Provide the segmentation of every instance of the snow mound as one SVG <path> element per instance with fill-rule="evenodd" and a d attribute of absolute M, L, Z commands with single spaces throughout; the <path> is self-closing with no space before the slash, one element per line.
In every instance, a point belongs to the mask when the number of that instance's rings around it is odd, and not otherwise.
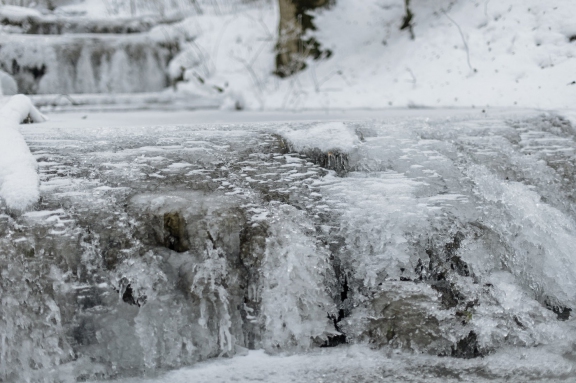
<path fill-rule="evenodd" d="M 18 124 L 28 118 L 35 122 L 45 121 L 45 117 L 35 108 L 27 97 L 22 95 L 16 95 L 0 106 L 0 197 L 10 209 L 22 210 L 39 200 L 39 178 L 36 170 L 37 164 L 28 147 L 23 137 L 18 130 Z"/>
<path fill-rule="evenodd" d="M 0 71 L 0 96 L 3 95 L 14 95 L 18 93 L 17 91 L 18 89 L 16 81 L 10 75 L 5 72 L 1 70 Z"/>
<path fill-rule="evenodd" d="M 326 151 L 336 149 L 346 152 L 353 150 L 356 146 L 360 144 L 360 140 L 353 130 L 341 122 L 330 122 L 315 125 L 307 129 L 293 130 L 288 128 L 280 132 L 293 146 L 293 149 L 298 151 L 317 148 L 322 151 Z"/>

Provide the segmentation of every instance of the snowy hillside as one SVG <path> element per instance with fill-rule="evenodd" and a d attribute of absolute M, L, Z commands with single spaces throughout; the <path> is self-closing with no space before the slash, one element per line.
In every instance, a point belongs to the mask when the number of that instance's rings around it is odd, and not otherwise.
<path fill-rule="evenodd" d="M 528 107 L 548 109 L 571 108 L 576 92 L 576 25 L 572 19 L 576 11 L 576 3 L 568 0 L 545 2 L 536 0 L 470 1 L 436 1 L 414 0 L 410 2 L 414 39 L 407 30 L 400 30 L 406 11 L 403 0 L 365 0 L 360 4 L 352 0 L 338 0 L 329 8 L 315 11 L 316 31 L 311 33 L 323 48 L 333 52 L 329 59 L 316 61 L 309 59 L 305 70 L 285 79 L 274 76 L 279 14 L 277 1 L 204 0 L 192 3 L 173 2 L 157 9 L 162 2 L 137 1 L 133 10 L 139 16 L 189 15 L 183 22 L 155 27 L 154 40 L 171 38 L 171 44 L 178 44 L 180 52 L 165 69 L 171 81 L 163 84 L 160 74 L 134 88 L 125 86 L 120 89 L 159 89 L 174 81 L 180 93 L 220 99 L 226 109 L 314 109 L 416 107 Z M 80 14 L 100 20 L 104 17 L 130 17 L 130 7 L 97 0 L 90 0 L 58 8 L 57 14 Z M 5 42 L 6 63 L 12 59 L 13 51 L 29 39 L 31 50 L 41 51 L 30 36 L 20 38 L 12 37 Z M 80 59 L 70 71 L 72 78 L 88 76 L 82 85 L 101 70 L 96 66 L 88 68 Z M 60 89 L 78 89 L 90 93 L 85 86 L 70 87 L 63 78 L 54 88 L 53 94 Z M 48 60 L 45 64 L 52 83 L 54 75 L 50 70 L 55 61 Z M 126 41 L 143 41 L 149 37 L 125 37 Z M 42 67 L 41 58 L 34 57 L 35 67 Z M 122 48 L 130 58 L 132 48 L 127 46 Z M 45 41 L 65 41 L 60 36 Z M 50 93 L 49 89 L 42 88 L 42 93 Z"/>
<path fill-rule="evenodd" d="M 380 108 L 385 107 L 462 107 L 519 106 L 541 108 L 571 107 L 576 93 L 576 58 L 576 25 L 573 21 L 576 3 L 568 0 L 545 2 L 536 0 L 472 1 L 411 1 L 411 8 L 414 15 L 414 41 L 406 30 L 400 30 L 405 10 L 402 0 L 364 0 L 361 6 L 355 0 L 338 0 L 331 9 L 317 12 L 315 37 L 324 47 L 333 50 L 332 58 L 322 61 L 310 61 L 307 70 L 282 81 L 273 76 L 275 39 L 269 33 L 277 34 L 277 8 L 273 5 L 261 5 L 257 13 L 250 11 L 221 17 L 203 16 L 194 18 L 203 31 L 196 44 L 208 57 L 207 62 L 212 65 L 210 75 L 233 88 L 232 96 L 241 94 L 248 107 L 274 109 Z"/>

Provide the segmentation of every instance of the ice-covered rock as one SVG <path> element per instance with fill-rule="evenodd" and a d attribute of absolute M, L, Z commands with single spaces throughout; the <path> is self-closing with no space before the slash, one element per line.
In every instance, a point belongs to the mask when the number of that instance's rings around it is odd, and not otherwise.
<path fill-rule="evenodd" d="M 345 319 L 342 327 L 351 339 L 364 340 L 378 347 L 382 347 L 386 345 L 419 353 L 428 353 L 436 355 L 450 355 L 453 344 L 452 336 L 441 323 L 451 319 L 442 311 L 439 294 L 425 284 L 408 284 L 401 282 L 386 282 L 381 285 L 378 292 L 360 309 L 356 309 L 353 315 Z"/>
<path fill-rule="evenodd" d="M 17 31 L 21 33 L 36 35 L 50 35 L 88 33 L 103 33 L 116 34 L 139 33 L 146 32 L 160 24 L 170 24 L 183 20 L 181 15 L 170 17 L 160 17 L 151 15 L 131 18 L 125 17 L 94 18 L 79 16 L 70 16 L 54 14 L 43 14 L 36 10 L 24 7 L 8 6 L 2 6 L 0 9 L 0 24 L 5 27 L 11 27 L 13 31 Z"/>
<path fill-rule="evenodd" d="M 306 154 L 312 161 L 327 169 L 334 170 L 341 175 L 351 170 L 350 157 L 361 142 L 361 138 L 352 128 L 341 122 L 331 122 L 327 123 L 316 124 L 299 129 L 286 128 L 281 130 L 281 134 L 286 140 L 286 146 L 291 150 Z"/>

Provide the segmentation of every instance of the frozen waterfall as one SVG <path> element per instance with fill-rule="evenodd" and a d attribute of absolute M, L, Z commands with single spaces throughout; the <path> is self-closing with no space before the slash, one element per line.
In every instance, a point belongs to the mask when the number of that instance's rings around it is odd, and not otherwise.
<path fill-rule="evenodd" d="M 351 375 L 371 381 L 395 373 L 413 381 L 424 372 L 431 382 L 455 382 L 465 373 L 471 380 L 572 381 L 574 374 L 576 330 L 572 310 L 576 305 L 576 269 L 575 134 L 569 121 L 551 114 L 492 117 L 478 114 L 467 116 L 423 118 L 412 116 L 371 122 L 206 124 L 116 128 L 96 127 L 25 126 L 21 130 L 39 166 L 41 199 L 33 211 L 16 215 L 0 203 L 0 290 L 0 382 L 54 382 L 143 376 L 219 357 L 236 357 L 261 348 L 271 354 L 290 353 L 307 369 L 317 368 L 298 353 L 306 352 L 330 370 L 344 369 L 335 381 L 346 381 Z M 346 345 L 368 345 L 376 351 L 365 352 Z M 320 347 L 338 346 L 333 353 L 319 354 Z"/>
<path fill-rule="evenodd" d="M 5 39 L 0 44 L 0 68 L 11 74 L 17 82 L 19 92 L 29 94 L 117 93 L 127 93 L 161 91 L 169 84 L 166 69 L 168 62 L 178 50 L 178 42 L 157 40 L 150 34 L 110 35 L 109 34 L 76 35 L 51 35 L 40 37 L 29 35 L 5 35 Z"/>

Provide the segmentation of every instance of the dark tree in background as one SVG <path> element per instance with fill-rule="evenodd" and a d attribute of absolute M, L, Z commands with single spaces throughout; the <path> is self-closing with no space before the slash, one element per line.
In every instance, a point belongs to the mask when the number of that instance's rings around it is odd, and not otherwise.
<path fill-rule="evenodd" d="M 402 30 L 408 29 L 409 32 L 412 40 L 416 39 L 414 34 L 413 27 L 413 21 L 414 15 L 410 7 L 410 0 L 405 0 L 405 15 L 403 19 L 403 22 L 400 28 Z"/>
<path fill-rule="evenodd" d="M 335 0 L 279 0 L 280 19 L 279 26 L 279 37 L 277 47 L 276 66 L 276 70 L 275 74 L 281 77 L 287 77 L 305 68 L 306 64 L 305 62 L 308 57 L 312 57 L 315 59 L 327 58 L 331 55 L 331 51 L 322 49 L 319 42 L 315 38 L 311 37 L 305 38 L 306 32 L 310 30 L 315 31 L 316 27 L 313 22 L 314 16 L 310 15 L 312 10 L 320 8 L 326 8 L 333 4 Z"/>

